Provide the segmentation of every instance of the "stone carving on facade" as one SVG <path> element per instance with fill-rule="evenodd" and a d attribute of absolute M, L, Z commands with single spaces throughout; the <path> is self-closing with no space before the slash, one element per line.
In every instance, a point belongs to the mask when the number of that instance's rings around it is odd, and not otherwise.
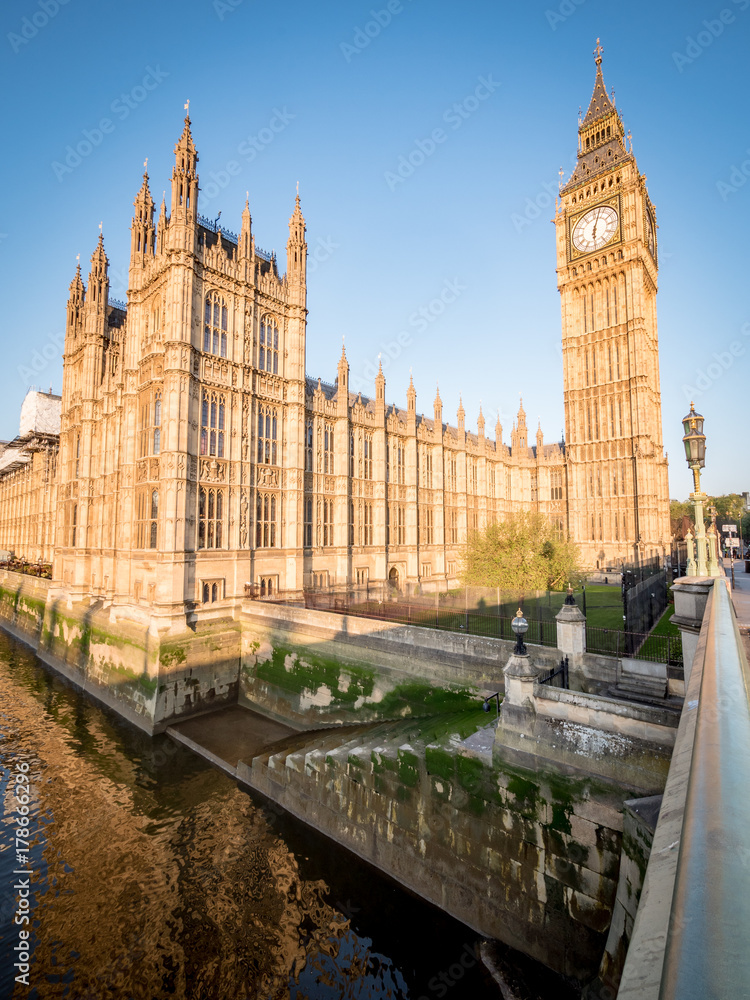
<path fill-rule="evenodd" d="M 152 458 L 150 461 L 150 476 L 151 480 L 159 480 L 159 469 L 160 463 L 158 458 Z"/>
<path fill-rule="evenodd" d="M 226 463 L 219 462 L 215 459 L 201 459 L 200 476 L 201 481 L 214 482 L 225 482 L 227 473 L 226 467 Z"/>
<path fill-rule="evenodd" d="M 244 489 L 241 493 L 240 504 L 240 528 L 239 533 L 240 543 L 240 547 L 244 548 L 247 547 L 248 537 L 248 499 L 246 491 Z"/>
<path fill-rule="evenodd" d="M 256 468 L 256 486 L 263 488 L 268 488 L 277 489 L 279 485 L 278 474 L 276 470 L 264 467 Z"/>

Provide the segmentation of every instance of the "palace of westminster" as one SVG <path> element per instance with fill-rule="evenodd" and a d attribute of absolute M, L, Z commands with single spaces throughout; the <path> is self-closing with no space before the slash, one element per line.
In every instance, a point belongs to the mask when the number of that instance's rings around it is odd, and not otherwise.
<path fill-rule="evenodd" d="M 618 114 L 605 89 L 598 50 L 594 93 L 579 127 L 577 166 L 560 191 L 555 217 L 564 373 L 565 443 L 544 443 L 541 428 L 530 442 L 522 405 L 506 446 L 499 421 L 489 438 L 480 408 L 476 434 L 467 430 L 462 405 L 455 426 L 445 422 L 438 392 L 430 417 L 418 413 L 413 382 L 404 408 L 388 403 L 382 368 L 370 398 L 349 391 L 349 366 L 343 350 L 333 384 L 305 376 L 307 263 L 306 227 L 298 196 L 290 222 L 285 275 L 280 274 L 277 259 L 256 246 L 248 204 L 237 236 L 199 215 L 198 159 L 188 115 L 175 150 L 169 211 L 163 200 L 157 215 L 146 172 L 135 200 L 127 304 L 109 301 L 108 260 L 100 233 L 86 285 L 77 267 L 67 305 L 62 398 L 30 391 L 22 409 L 20 434 L 0 455 L 0 546 L 29 561 L 53 563 L 53 584 L 71 601 L 102 600 L 120 608 L 122 617 L 175 619 L 206 606 L 208 615 L 237 604 L 251 582 L 255 594 L 387 581 L 401 589 L 441 590 L 458 583 L 467 534 L 516 510 L 539 510 L 578 543 L 585 565 L 605 567 L 664 553 L 669 537 L 667 462 L 663 454 L 656 309 L 657 258 L 655 213 Z"/>

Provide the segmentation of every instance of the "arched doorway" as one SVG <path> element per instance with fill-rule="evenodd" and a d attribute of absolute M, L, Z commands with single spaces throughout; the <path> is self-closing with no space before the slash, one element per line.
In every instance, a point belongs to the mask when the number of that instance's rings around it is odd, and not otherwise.
<path fill-rule="evenodd" d="M 393 566 L 390 570 L 388 578 L 389 584 L 390 589 L 394 592 L 398 592 L 400 590 L 399 581 L 399 573 L 397 567 Z"/>

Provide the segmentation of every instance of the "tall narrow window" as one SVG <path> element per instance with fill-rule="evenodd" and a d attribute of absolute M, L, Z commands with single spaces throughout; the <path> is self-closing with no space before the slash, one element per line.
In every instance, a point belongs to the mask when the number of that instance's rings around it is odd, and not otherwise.
<path fill-rule="evenodd" d="M 405 482 L 405 447 L 404 443 L 401 439 L 397 439 L 394 443 L 393 448 L 393 454 L 395 462 L 395 469 L 393 481 L 397 484 L 403 485 Z"/>
<path fill-rule="evenodd" d="M 363 541 L 363 545 L 368 546 L 373 545 L 374 530 L 373 509 L 373 505 L 370 503 L 365 503 L 364 506 Z"/>
<path fill-rule="evenodd" d="M 80 472 L 80 433 L 76 434 L 75 457 L 75 478 L 79 478 Z"/>
<path fill-rule="evenodd" d="M 351 500 L 348 505 L 348 544 L 352 547 L 355 543 L 355 511 L 354 504 Z"/>
<path fill-rule="evenodd" d="M 223 547 L 224 490 L 200 488 L 199 492 L 198 509 L 198 549 L 213 549 Z"/>
<path fill-rule="evenodd" d="M 312 547 L 313 515 L 313 503 L 312 499 L 306 499 L 305 504 L 304 533 L 304 543 L 305 547 Z"/>
<path fill-rule="evenodd" d="M 617 288 L 615 284 L 612 291 L 613 293 L 613 309 L 614 323 L 617 324 L 618 322 L 618 311 L 617 292 Z"/>
<path fill-rule="evenodd" d="M 153 435 L 153 455 L 160 455 L 161 431 L 161 391 L 155 393 L 153 424 L 154 422 Z"/>
<path fill-rule="evenodd" d="M 259 369 L 274 374 L 278 374 L 279 344 L 279 331 L 276 321 L 270 317 L 265 317 L 261 320 L 260 331 L 259 358 Z"/>
<path fill-rule="evenodd" d="M 324 473 L 334 475 L 334 430 L 332 424 L 326 423 L 324 429 Z"/>
<path fill-rule="evenodd" d="M 585 368 L 586 386 L 588 387 L 590 384 L 589 358 L 588 348 L 585 348 L 584 352 L 585 362 Z"/>
<path fill-rule="evenodd" d="M 313 429 L 313 423 L 311 419 L 306 422 L 305 439 L 305 470 L 309 472 L 313 471 L 313 444 L 314 440 Z"/>
<path fill-rule="evenodd" d="M 203 348 L 204 352 L 209 353 L 223 357 L 227 357 L 227 336 L 228 316 L 226 304 L 223 298 L 217 292 L 211 292 L 206 297 L 204 307 L 204 327 Z"/>
<path fill-rule="evenodd" d="M 355 439 L 353 431 L 350 435 L 349 464 L 349 475 L 353 478 L 355 474 Z"/>
<path fill-rule="evenodd" d="M 324 500 L 322 506 L 323 523 L 322 524 L 322 546 L 327 547 L 333 545 L 333 500 Z"/>
<path fill-rule="evenodd" d="M 583 319 L 584 333 L 588 332 L 588 320 L 587 297 L 585 293 L 583 295 Z"/>
<path fill-rule="evenodd" d="M 363 474 L 362 478 L 370 480 L 373 478 L 373 437 L 371 433 L 365 433 L 363 436 Z"/>
<path fill-rule="evenodd" d="M 200 451 L 201 455 L 208 455 L 223 458 L 225 449 L 225 401 L 224 397 L 214 392 L 204 390 L 202 394 L 201 411 L 201 428 Z"/>
<path fill-rule="evenodd" d="M 256 506 L 256 548 L 276 547 L 276 496 L 267 494 L 258 494 Z"/>
<path fill-rule="evenodd" d="M 258 439 L 257 462 L 264 464 L 277 465 L 277 445 L 278 423 L 277 410 L 270 406 L 259 406 L 258 420 Z"/>
<path fill-rule="evenodd" d="M 621 377 L 620 370 L 620 346 L 618 341 L 615 346 L 616 346 L 616 365 L 617 377 L 618 381 Z"/>

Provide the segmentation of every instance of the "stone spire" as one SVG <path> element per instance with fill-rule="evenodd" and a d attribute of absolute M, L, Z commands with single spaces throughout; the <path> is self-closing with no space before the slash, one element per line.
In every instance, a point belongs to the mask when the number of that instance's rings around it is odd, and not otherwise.
<path fill-rule="evenodd" d="M 386 383 L 382 367 L 382 360 L 379 355 L 379 367 L 375 382 L 376 388 L 376 402 L 384 404 L 385 398 L 385 385 Z"/>
<path fill-rule="evenodd" d="M 624 127 L 620 116 L 607 92 L 603 79 L 601 54 L 603 50 L 597 38 L 597 47 L 595 51 L 596 69 L 594 88 L 588 110 L 583 120 L 579 120 L 578 163 L 569 181 L 561 187 L 561 194 L 566 193 L 580 184 L 586 183 L 632 159 L 632 154 L 626 150 Z"/>
<path fill-rule="evenodd" d="M 543 445 L 543 431 L 542 433 L 540 418 L 538 424 L 538 428 L 536 433 L 536 437 L 537 457 L 541 456 Z"/>
<path fill-rule="evenodd" d="M 175 155 L 175 163 L 171 177 L 172 187 L 171 222 L 184 222 L 194 225 L 197 221 L 198 181 L 197 167 L 198 157 L 191 133 L 191 123 L 189 115 L 189 102 L 187 102 L 183 131 L 174 151 Z"/>
<path fill-rule="evenodd" d="M 597 46 L 594 52 L 597 67 L 594 87 L 589 107 L 582 123 L 583 127 L 589 126 L 597 119 L 614 112 L 615 108 L 608 94 L 604 83 L 602 69 L 602 55 L 603 49 L 597 37 Z"/>
<path fill-rule="evenodd" d="M 480 402 L 480 407 L 478 419 L 477 424 L 479 438 L 484 438 L 485 434 L 485 421 L 481 404 Z"/>
<path fill-rule="evenodd" d="M 306 232 L 306 223 L 301 210 L 299 190 L 297 190 L 294 212 L 289 222 L 289 238 L 287 244 L 287 276 L 288 280 L 304 285 L 306 281 L 306 261 L 307 255 Z"/>
<path fill-rule="evenodd" d="M 100 231 L 97 245 L 92 255 L 88 287 L 88 293 L 89 303 L 98 310 L 106 309 L 109 284 L 108 277 L 108 261 L 103 242 L 103 236 L 100 223 Z"/>
<path fill-rule="evenodd" d="M 409 413 L 416 413 L 416 391 L 414 386 L 412 374 L 410 372 L 410 381 L 407 393 L 407 404 Z"/>
<path fill-rule="evenodd" d="M 496 448 L 500 448 L 502 445 L 502 438 L 503 430 L 502 425 L 500 421 L 500 415 L 498 410 L 498 414 L 495 427 L 495 434 Z"/>
<path fill-rule="evenodd" d="M 434 402 L 434 411 L 435 431 L 437 435 L 442 435 L 442 401 L 439 392 L 439 385 L 438 385 Z"/>
<path fill-rule="evenodd" d="M 82 279 L 80 263 L 77 262 L 75 274 L 70 284 L 67 314 L 66 331 L 66 340 L 77 337 L 82 330 L 83 312 L 86 291 Z"/>
<path fill-rule="evenodd" d="M 342 350 L 337 369 L 337 409 L 339 416 L 346 416 L 348 413 L 349 397 L 349 374 L 350 370 L 345 351 L 345 345 L 342 337 Z"/>
<path fill-rule="evenodd" d="M 249 191 L 246 196 L 245 206 L 242 213 L 242 221 L 239 239 L 238 255 L 239 259 L 250 259 L 252 255 L 252 220 L 249 208 Z"/>
<path fill-rule="evenodd" d="M 143 264 L 146 254 L 153 254 L 154 242 L 154 226 L 153 222 L 154 210 L 154 202 L 150 192 L 146 161 L 144 165 L 144 173 L 141 187 L 134 201 L 134 215 L 131 227 L 131 263 L 139 262 Z"/>
<path fill-rule="evenodd" d="M 457 412 L 457 419 L 459 435 L 463 435 L 465 432 L 465 411 L 462 402 L 462 398 L 460 395 L 459 406 Z"/>
<path fill-rule="evenodd" d="M 165 192 L 163 192 L 156 232 L 155 254 L 160 254 L 164 252 L 165 246 L 166 235 L 168 223 L 166 211 L 166 207 Z"/>

